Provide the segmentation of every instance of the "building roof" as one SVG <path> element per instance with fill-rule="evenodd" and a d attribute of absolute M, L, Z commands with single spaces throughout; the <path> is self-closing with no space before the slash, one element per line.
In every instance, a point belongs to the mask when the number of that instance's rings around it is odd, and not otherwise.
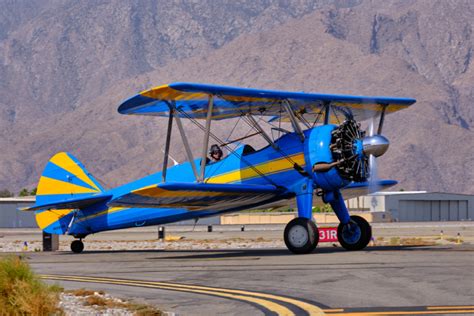
<path fill-rule="evenodd" d="M 392 195 L 409 194 L 423 194 L 430 193 L 432 192 L 424 191 L 379 191 L 381 192 L 376 192 L 372 194 L 368 194 L 371 195 Z"/>
<path fill-rule="evenodd" d="M 29 203 L 33 203 L 36 201 L 36 197 L 34 196 L 27 196 L 25 197 L 14 197 L 0 198 L 0 203 L 16 203 L 20 202 Z"/>

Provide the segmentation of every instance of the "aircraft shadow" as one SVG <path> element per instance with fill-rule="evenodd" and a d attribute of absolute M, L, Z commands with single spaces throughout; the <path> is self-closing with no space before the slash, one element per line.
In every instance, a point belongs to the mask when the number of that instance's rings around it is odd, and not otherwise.
<path fill-rule="evenodd" d="M 149 259 L 166 260 L 189 259 L 211 259 L 234 258 L 257 257 L 299 256 L 313 256 L 336 253 L 353 253 L 340 247 L 322 247 L 309 254 L 301 255 L 295 255 L 285 248 L 271 249 L 210 249 L 188 250 L 163 250 L 159 249 L 127 250 L 86 250 L 80 255 L 97 254 L 144 253 L 145 254 L 163 254 L 163 256 L 146 258 Z M 366 253 L 384 251 L 445 251 L 451 249 L 451 247 L 445 246 L 426 246 L 406 245 L 404 246 L 373 246 L 357 252 L 360 253 Z M 61 252 L 60 255 L 66 255 L 78 256 L 69 252 Z"/>
<path fill-rule="evenodd" d="M 335 253 L 350 253 L 350 252 L 340 247 L 326 247 L 322 248 L 318 248 L 313 252 L 309 254 L 298 255 L 292 254 L 288 249 L 223 249 L 201 250 L 179 250 L 165 251 L 171 255 L 162 257 L 150 258 L 147 259 L 168 260 L 191 259 L 211 259 L 238 258 L 267 257 L 290 256 L 314 256 Z M 440 249 L 440 247 L 426 246 L 418 246 L 409 245 L 405 246 L 376 246 L 367 248 L 357 252 L 361 252 L 390 251 L 425 251 L 429 250 Z"/>

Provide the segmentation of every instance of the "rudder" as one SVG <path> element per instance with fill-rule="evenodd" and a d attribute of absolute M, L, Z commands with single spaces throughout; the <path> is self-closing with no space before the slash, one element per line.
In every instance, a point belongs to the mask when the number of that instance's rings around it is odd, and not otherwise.
<path fill-rule="evenodd" d="M 100 184 L 73 155 L 65 152 L 60 152 L 53 156 L 47 164 L 39 181 L 37 190 L 36 201 L 36 205 L 46 204 L 74 198 L 85 197 L 99 193 L 105 190 Z M 68 210 L 47 210 L 35 212 L 38 226 L 46 232 L 57 234 L 63 234 L 66 232 L 73 215 L 73 209 Z"/>

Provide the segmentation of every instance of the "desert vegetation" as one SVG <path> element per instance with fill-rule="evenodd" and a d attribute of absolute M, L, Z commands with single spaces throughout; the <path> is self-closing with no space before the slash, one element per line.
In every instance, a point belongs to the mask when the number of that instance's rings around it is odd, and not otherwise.
<path fill-rule="evenodd" d="M 59 295 L 63 289 L 58 286 L 54 285 L 49 285 L 41 281 L 34 273 L 26 262 L 21 257 L 13 256 L 0 259 L 0 315 L 62 315 L 62 310 L 58 307 L 59 301 Z"/>

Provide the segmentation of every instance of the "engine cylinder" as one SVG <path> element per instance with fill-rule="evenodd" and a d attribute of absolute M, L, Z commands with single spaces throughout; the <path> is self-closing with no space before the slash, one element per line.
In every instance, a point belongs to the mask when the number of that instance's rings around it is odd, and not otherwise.
<path fill-rule="evenodd" d="M 365 182 L 370 176 L 369 163 L 368 156 L 365 152 L 366 147 L 364 147 L 365 132 L 360 129 L 360 124 L 353 120 L 347 120 L 333 130 L 330 148 L 333 156 L 334 161 L 340 161 L 336 168 L 340 176 L 344 179 L 357 182 Z M 368 146 L 367 150 L 371 150 Z"/>

